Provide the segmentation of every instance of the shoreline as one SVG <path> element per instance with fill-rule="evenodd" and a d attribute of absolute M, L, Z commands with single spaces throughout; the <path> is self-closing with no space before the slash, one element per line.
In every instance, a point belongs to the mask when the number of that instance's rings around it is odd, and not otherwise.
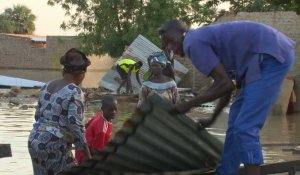
<path fill-rule="evenodd" d="M 30 89 L 13 88 L 9 89 L 0 89 L 0 107 L 14 108 L 18 108 L 22 110 L 34 109 L 37 104 L 40 89 Z M 116 97 L 120 105 L 125 105 L 129 103 L 138 103 L 138 95 L 134 95 L 118 94 L 113 93 L 101 88 L 91 88 L 89 89 L 82 89 L 85 94 L 85 107 L 88 107 L 98 105 L 101 103 L 101 98 L 106 95 L 111 95 Z M 186 115 L 190 118 L 196 122 L 201 118 L 209 117 L 212 113 L 215 106 L 215 103 L 208 103 L 195 108 L 194 108 L 189 112 Z M 225 113 L 228 113 L 227 109 L 226 112 Z"/>
<path fill-rule="evenodd" d="M 40 89 L 24 89 L 13 87 L 12 88 L 0 89 L 0 107 L 6 105 L 9 107 L 20 107 L 21 109 L 34 108 L 37 102 L 39 97 Z M 106 95 L 111 95 L 116 97 L 119 103 L 137 103 L 138 101 L 138 95 L 131 95 L 115 94 L 105 90 L 98 88 L 99 89 L 93 88 L 89 89 L 82 89 L 85 95 L 85 106 L 89 105 L 98 104 L 101 102 L 101 98 Z"/>

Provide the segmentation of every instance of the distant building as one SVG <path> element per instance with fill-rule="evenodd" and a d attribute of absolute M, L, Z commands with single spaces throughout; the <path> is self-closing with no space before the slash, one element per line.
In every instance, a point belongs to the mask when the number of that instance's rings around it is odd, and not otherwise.
<path fill-rule="evenodd" d="M 46 48 L 47 43 L 46 40 L 47 42 L 46 38 L 31 38 L 31 44 L 33 47 Z"/>
<path fill-rule="evenodd" d="M 79 46 L 74 36 L 44 36 L 22 35 L 8 34 L 0 33 L 0 75 L 21 78 L 43 82 L 62 77 L 62 67 L 60 64 L 60 58 L 68 49 Z M 82 86 L 87 88 L 98 87 L 98 83 L 104 75 L 106 71 L 110 69 L 113 64 L 113 59 L 108 56 L 88 56 L 92 63 L 88 68 L 85 80 L 83 81 Z"/>

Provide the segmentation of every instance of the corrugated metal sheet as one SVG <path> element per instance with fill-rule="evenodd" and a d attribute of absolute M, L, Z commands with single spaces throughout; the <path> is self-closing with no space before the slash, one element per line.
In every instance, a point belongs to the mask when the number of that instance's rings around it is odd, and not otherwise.
<path fill-rule="evenodd" d="M 0 85 L 5 86 L 10 86 L 27 87 L 40 87 L 44 85 L 46 83 L 42 82 L 36 81 L 25 79 L 13 77 L 4 76 L 0 75 Z"/>
<path fill-rule="evenodd" d="M 43 38 L 45 37 L 41 38 L 31 38 L 31 41 L 38 42 L 46 42 L 47 40 L 47 38 Z"/>
<path fill-rule="evenodd" d="M 134 174 L 138 173 L 147 174 L 160 173 L 160 174 L 169 172 L 171 174 L 175 172 L 197 171 L 198 174 L 209 171 L 215 168 L 219 161 L 223 145 L 220 141 L 206 131 L 205 129 L 201 128 L 189 118 L 184 115 L 178 115 L 172 116 L 167 112 L 172 108 L 170 104 L 159 96 L 153 93 L 142 105 L 140 111 L 136 111 L 130 119 L 126 122 L 122 128 L 104 149 L 104 150 L 90 160 L 87 161 L 81 166 L 74 167 L 70 172 L 61 173 L 66 175 L 75 174 L 86 175 L 91 174 L 95 175 L 106 174 Z"/>
<path fill-rule="evenodd" d="M 115 64 L 124 57 L 131 57 L 137 60 L 137 61 L 141 61 L 144 63 L 141 69 L 140 73 L 140 77 L 144 76 L 143 75 L 149 68 L 147 61 L 148 56 L 152 53 L 155 52 L 161 51 L 161 49 L 159 48 L 151 42 L 146 38 L 141 35 L 139 35 L 124 52 L 122 56 L 117 60 Z M 118 82 L 115 81 L 115 77 L 119 77 L 118 73 L 117 72 L 114 67 L 112 69 L 108 71 L 104 77 L 102 79 L 99 84 L 101 86 L 112 91 L 116 91 L 119 86 Z M 181 76 L 187 73 L 188 69 L 183 65 L 176 60 L 175 59 L 174 66 L 175 70 L 176 76 L 175 78 L 177 83 L 181 81 Z M 135 74 L 132 74 L 131 77 L 133 89 L 135 93 L 138 93 L 140 87 L 137 81 L 136 82 Z M 178 71 L 181 75 L 177 74 Z"/>

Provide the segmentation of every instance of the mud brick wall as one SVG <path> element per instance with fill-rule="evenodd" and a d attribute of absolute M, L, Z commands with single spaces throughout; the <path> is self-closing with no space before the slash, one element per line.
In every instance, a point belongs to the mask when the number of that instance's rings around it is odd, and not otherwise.
<path fill-rule="evenodd" d="M 0 34 L 0 64 L 1 68 L 17 67 L 33 68 L 42 66 L 47 66 L 48 62 L 46 59 L 42 59 L 47 55 L 45 55 L 46 53 L 44 49 L 34 48 L 31 47 L 29 38 L 20 38 L 12 36 L 4 35 Z M 34 65 L 33 63 L 34 60 Z"/>
<path fill-rule="evenodd" d="M 69 48 L 78 46 L 73 37 L 63 36 L 64 37 L 56 36 L 47 36 L 47 48 L 39 48 L 35 47 L 30 44 L 30 38 L 25 38 L 0 34 L 0 66 L 3 68 L 11 68 L 34 69 L 60 69 L 59 63 L 59 59 Z"/>
<path fill-rule="evenodd" d="M 74 37 L 66 36 L 47 36 L 47 48 L 41 48 L 35 47 L 30 44 L 31 39 L 29 38 L 0 34 L 0 74 L 2 75 L 13 76 L 41 81 L 47 81 L 51 79 L 56 78 L 61 76 L 61 67 L 59 63 L 60 58 L 69 48 L 77 46 L 77 42 L 74 39 Z"/>
<path fill-rule="evenodd" d="M 46 82 L 53 79 L 60 78 L 62 73 L 60 62 L 60 58 L 65 52 L 71 48 L 79 46 L 75 37 L 71 36 L 47 36 L 47 44 L 45 48 L 41 48 L 35 47 L 31 44 L 31 39 L 28 37 L 15 36 L 3 34 L 0 33 L 0 75 L 10 76 Z M 114 60 L 110 57 L 106 55 L 101 57 L 93 55 L 87 57 L 92 61 L 92 65 L 88 67 L 88 71 L 84 80 L 82 86 L 86 88 L 93 88 L 98 87 L 98 83 L 105 73 L 112 65 Z"/>
<path fill-rule="evenodd" d="M 65 52 L 71 48 L 77 47 L 78 45 L 77 41 L 76 41 L 75 37 L 71 36 L 47 36 L 47 42 L 46 53 L 47 57 L 51 64 L 47 66 L 49 66 L 55 68 L 60 68 L 60 58 Z"/>
<path fill-rule="evenodd" d="M 181 81 L 178 85 L 178 87 L 189 88 L 190 88 L 196 93 L 200 93 L 204 91 L 210 84 L 212 79 L 203 75 L 194 67 L 189 58 L 183 58 L 177 57 L 179 58 L 174 58 L 177 60 L 189 69 L 189 71 L 186 75 Z"/>

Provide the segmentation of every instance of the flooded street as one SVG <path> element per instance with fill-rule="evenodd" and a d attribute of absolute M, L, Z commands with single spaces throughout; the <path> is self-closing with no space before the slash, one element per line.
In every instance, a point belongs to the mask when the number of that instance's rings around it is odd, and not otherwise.
<path fill-rule="evenodd" d="M 28 175 L 32 175 L 32 167 L 30 158 L 27 147 L 27 141 L 29 130 L 31 130 L 34 119 L 33 114 L 34 116 L 34 109 L 25 110 L 21 110 L 17 108 L 10 108 L 7 106 L 2 104 L 0 108 L 0 143 L 7 143 L 11 144 L 12 153 L 12 157 L 4 158 L 0 158 L 0 175 L 22 175 L 20 174 Z"/>
<path fill-rule="evenodd" d="M 19 109 L 19 107 L 10 107 L 2 102 L 0 109 L 0 143 L 7 143 L 11 144 L 12 152 L 12 157 L 0 159 L 0 175 L 32 175 L 32 167 L 30 158 L 27 147 L 27 139 L 29 132 L 32 128 L 32 125 L 34 121 L 34 109 L 30 108 L 26 110 Z M 300 146 L 300 115 L 294 115 L 290 116 L 270 116 L 267 121 L 261 135 L 261 139 L 263 146 L 265 160 L 267 163 L 272 162 L 280 162 L 286 160 L 291 160 L 300 159 L 300 154 L 293 153 L 291 149 Z M 122 104 L 121 102 L 119 109 L 119 115 L 118 120 L 114 121 L 114 132 L 118 130 L 122 125 L 122 124 L 130 115 L 130 114 L 134 109 L 135 104 Z M 224 140 L 226 126 L 227 124 L 227 115 L 225 112 L 210 129 L 208 128 L 209 131 L 220 139 Z M 85 121 L 97 112 L 97 107 L 93 106 L 94 107 L 88 106 L 85 116 Z M 194 112 L 193 115 L 197 115 Z"/>

